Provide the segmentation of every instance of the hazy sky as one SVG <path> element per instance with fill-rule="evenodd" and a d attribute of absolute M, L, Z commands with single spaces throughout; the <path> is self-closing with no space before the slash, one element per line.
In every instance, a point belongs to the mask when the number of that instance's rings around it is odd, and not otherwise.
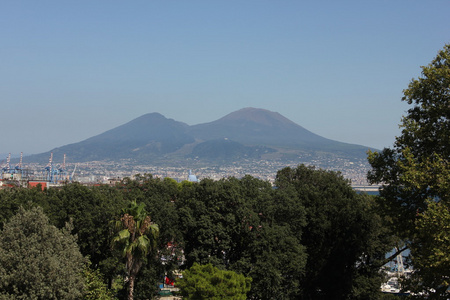
<path fill-rule="evenodd" d="M 391 146 L 399 132 L 398 125 L 408 106 L 401 101 L 402 93 L 412 78 L 420 76 L 420 66 L 427 65 L 450 39 L 450 1 L 415 1 L 407 0 L 385 1 L 281 1 L 247 0 L 163 1 L 85 1 L 5 0 L 0 2 L 0 85 L 1 117 L 0 153 L 40 153 L 66 144 L 75 143 L 123 124 L 146 113 L 155 112 L 190 125 L 213 121 L 231 112 L 246 107 L 262 108 L 277 112 L 313 132 L 330 139 L 380 148 Z"/>

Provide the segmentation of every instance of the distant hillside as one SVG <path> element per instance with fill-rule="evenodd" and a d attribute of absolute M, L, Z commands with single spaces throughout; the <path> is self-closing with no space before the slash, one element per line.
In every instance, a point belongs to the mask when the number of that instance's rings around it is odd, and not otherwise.
<path fill-rule="evenodd" d="M 248 145 L 263 145 L 273 147 L 289 148 L 307 150 L 317 150 L 345 152 L 353 152 L 353 155 L 358 153 L 367 151 L 367 147 L 339 142 L 324 138 L 307 130 L 301 126 L 291 121 L 278 113 L 262 109 L 252 108 L 245 108 L 229 114 L 218 120 L 208 123 L 191 126 L 189 129 L 191 135 L 203 140 L 220 139 L 227 138 Z"/>
<path fill-rule="evenodd" d="M 227 138 L 233 140 L 247 144 L 258 144 L 274 146 L 297 146 L 308 147 L 314 145 L 324 144 L 330 141 L 309 131 L 289 120 L 278 113 L 266 110 L 253 108 L 245 108 L 229 114 L 218 120 L 208 123 L 191 126 L 188 131 L 194 136 L 203 140 Z"/>
<path fill-rule="evenodd" d="M 210 140 L 196 145 L 193 150 L 189 157 L 194 158 L 198 158 L 211 161 L 226 161 L 244 159 L 261 159 L 262 155 L 269 153 L 277 152 L 275 150 L 267 147 L 261 146 L 246 146 L 238 142 L 225 139 L 218 140 Z"/>
<path fill-rule="evenodd" d="M 362 158 L 366 155 L 367 147 L 330 140 L 315 134 L 277 113 L 262 109 L 252 108 L 245 108 L 229 114 L 218 120 L 208 123 L 191 126 L 165 117 L 158 113 L 152 113 L 146 114 L 125 124 L 80 142 L 63 146 L 41 154 L 27 157 L 27 161 L 48 161 L 49 154 L 53 152 L 55 160 L 61 160 L 64 152 L 72 162 L 103 160 L 133 159 L 138 163 L 158 163 L 171 164 L 176 160 L 192 158 L 199 161 L 238 161 L 242 159 L 291 159 L 306 154 L 311 157 L 328 153 L 344 157 Z"/>
<path fill-rule="evenodd" d="M 61 159 L 65 152 L 71 161 L 79 162 L 80 161 L 111 160 L 129 158 L 147 160 L 155 159 L 160 155 L 173 152 L 177 150 L 186 144 L 194 142 L 194 138 L 187 133 L 188 124 L 168 119 L 158 113 L 149 113 L 135 119 L 125 124 L 80 142 L 63 146 L 42 154 L 31 156 L 30 159 L 37 159 L 48 158 L 51 151 L 56 159 Z"/>

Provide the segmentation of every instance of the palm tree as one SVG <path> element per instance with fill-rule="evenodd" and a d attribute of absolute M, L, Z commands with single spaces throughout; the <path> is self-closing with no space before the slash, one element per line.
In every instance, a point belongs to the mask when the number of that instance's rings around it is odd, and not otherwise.
<path fill-rule="evenodd" d="M 150 251 L 156 248 L 156 241 L 159 231 L 158 225 L 152 223 L 150 218 L 144 208 L 145 204 L 143 203 L 138 205 L 136 201 L 132 201 L 129 206 L 123 212 L 121 219 L 116 222 L 116 227 L 120 230 L 113 239 L 112 242 L 113 247 L 121 251 L 122 257 L 126 259 L 126 270 L 128 277 L 128 300 L 132 300 L 133 298 L 135 278 L 141 267 L 143 262 L 143 258 L 148 255 Z"/>

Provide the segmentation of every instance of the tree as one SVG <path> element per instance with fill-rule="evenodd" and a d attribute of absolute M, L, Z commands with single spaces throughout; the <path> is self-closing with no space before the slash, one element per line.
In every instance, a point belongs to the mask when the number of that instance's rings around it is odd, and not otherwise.
<path fill-rule="evenodd" d="M 190 269 L 183 271 L 183 277 L 175 282 L 178 287 L 179 287 L 184 298 L 188 300 L 200 300 L 204 299 L 217 300 L 225 299 L 234 300 L 243 300 L 248 299 L 246 295 L 250 288 L 252 279 L 241 274 L 238 274 L 232 271 L 221 270 L 215 267 L 212 264 L 202 265 L 195 263 Z"/>
<path fill-rule="evenodd" d="M 240 270 L 241 269 L 246 271 L 244 274 L 252 278 L 252 285 L 248 296 L 252 299 L 268 300 L 273 299 L 298 299 L 301 292 L 307 258 L 305 247 L 301 244 L 300 240 L 289 226 L 273 224 L 263 222 L 260 228 L 254 231 L 249 237 L 247 246 L 243 252 L 243 256 L 233 267 Z"/>
<path fill-rule="evenodd" d="M 103 277 L 99 270 L 90 268 L 90 263 L 88 263 L 85 268 L 83 273 L 85 281 L 85 290 L 83 298 L 85 300 L 112 300 L 114 299 L 112 291 L 108 289 L 107 285 L 104 282 Z"/>
<path fill-rule="evenodd" d="M 444 295 L 448 296 L 446 291 L 450 284 L 450 226 L 450 213 L 449 208 L 440 203 L 432 202 L 428 204 L 427 211 L 420 215 L 416 222 L 416 241 L 420 241 L 411 244 L 411 253 L 413 254 L 414 272 L 409 280 L 410 286 L 419 286 L 421 289 L 433 294 L 433 298 L 438 298 Z"/>
<path fill-rule="evenodd" d="M 442 270 L 440 262 L 443 256 L 447 261 L 450 256 L 449 250 L 447 246 L 441 247 L 440 239 L 449 239 L 450 231 L 436 228 L 435 224 L 444 224 L 450 205 L 450 45 L 445 45 L 432 62 L 427 66 L 422 67 L 422 77 L 412 80 L 407 89 L 403 90 L 404 95 L 402 99 L 412 106 L 402 120 L 401 126 L 402 130 L 401 135 L 396 138 L 393 148 L 386 148 L 381 152 L 369 152 L 369 159 L 372 169 L 368 175 L 369 182 L 382 184 L 380 201 L 387 215 L 392 218 L 395 231 L 407 244 L 411 245 L 411 257 L 415 272 L 415 277 L 421 277 L 420 284 L 416 282 L 408 288 L 416 292 L 424 292 L 430 297 L 441 297 L 446 289 L 443 285 L 448 285 L 448 269 Z M 427 256 L 427 267 L 423 267 L 423 260 Z M 433 252 L 441 255 L 428 255 Z"/>
<path fill-rule="evenodd" d="M 139 205 L 134 201 L 130 203 L 129 207 L 123 210 L 123 214 L 120 220 L 116 224 L 117 227 L 121 229 L 113 239 L 112 242 L 114 247 L 119 249 L 126 261 L 125 265 L 128 278 L 128 299 L 133 300 L 134 286 L 136 277 L 143 263 L 145 258 L 150 252 L 156 248 L 156 241 L 159 230 L 158 225 L 152 223 L 150 218 L 145 211 L 143 202 Z"/>
<path fill-rule="evenodd" d="M 71 235 L 68 229 L 60 230 L 51 225 L 40 206 L 27 211 L 22 208 L 5 224 L 0 236 L 0 296 L 16 299 L 79 299 L 83 295 L 84 283 L 82 274 L 84 269 L 85 261 L 78 248 L 75 237 Z"/>
<path fill-rule="evenodd" d="M 104 185 L 96 187 L 88 187 L 75 183 L 67 185 L 60 189 L 49 189 L 48 195 L 52 197 L 46 201 L 52 204 L 43 210 L 47 213 L 50 213 L 50 219 L 57 227 L 61 227 L 69 218 L 73 220 L 74 229 L 73 233 L 77 235 L 81 253 L 85 256 L 89 256 L 93 269 L 99 269 L 105 276 L 111 289 L 113 279 L 121 271 L 119 258 L 111 252 L 111 232 L 112 228 L 110 221 L 117 217 L 130 201 L 124 201 L 120 192 L 115 188 Z"/>
<path fill-rule="evenodd" d="M 41 190 L 37 188 L 27 189 L 20 188 L 18 189 L 15 188 L 11 189 L 0 189 L 0 229 L 2 229 L 4 224 L 13 216 L 16 214 L 21 206 L 27 209 L 33 206 L 37 206 L 33 203 L 42 203 L 46 202 L 47 195 Z M 61 225 L 64 226 L 65 222 Z M 46 213 L 47 217 L 49 215 Z"/>
<path fill-rule="evenodd" d="M 278 171 L 275 183 L 279 192 L 289 192 L 297 204 L 303 206 L 306 214 L 306 225 L 292 228 L 307 252 L 307 261 L 298 299 L 379 299 L 381 280 L 379 269 L 385 253 L 389 250 L 383 243 L 385 236 L 380 218 L 374 211 L 371 198 L 365 195 L 358 195 L 340 173 L 322 170 L 301 165 L 296 168 L 285 168 Z M 295 220 L 295 216 L 286 214 L 286 221 Z"/>
<path fill-rule="evenodd" d="M 179 227 L 178 216 L 176 204 L 181 186 L 175 180 L 168 178 L 163 179 L 154 177 L 150 174 L 136 174 L 133 179 L 127 178 L 124 179 L 118 189 L 122 191 L 124 199 L 135 200 L 139 203 L 144 203 L 148 214 L 152 216 L 152 221 L 156 223 L 160 228 L 158 236 L 158 250 L 156 256 L 149 257 L 144 261 L 135 284 L 135 288 L 134 299 L 150 299 L 157 293 L 158 289 L 157 283 L 161 280 L 161 274 L 170 274 L 175 270 L 179 269 L 179 263 L 183 257 L 181 245 L 182 237 Z"/>
<path fill-rule="evenodd" d="M 216 181 L 205 179 L 180 193 L 180 198 L 177 204 L 179 218 L 184 235 L 184 248 L 187 268 L 195 263 L 206 264 L 210 263 L 217 267 L 237 272 L 253 279 L 251 289 L 247 296 L 253 299 L 272 299 L 276 297 L 282 299 L 294 298 L 299 292 L 306 262 L 305 248 L 300 244 L 301 228 L 305 222 L 305 215 L 302 205 L 290 198 L 291 194 L 284 191 L 275 193 L 270 183 L 246 175 L 242 179 L 233 178 L 223 179 Z"/>
<path fill-rule="evenodd" d="M 241 234 L 239 259 L 230 268 L 252 278 L 252 285 L 248 297 L 254 299 L 297 299 L 301 292 L 307 259 L 306 249 L 301 243 L 302 230 L 306 223 L 305 209 L 292 190 L 273 189 L 271 185 L 266 182 L 247 176 L 240 180 L 242 194 L 250 205 L 250 214 L 246 213 L 242 220 L 245 230 Z"/>

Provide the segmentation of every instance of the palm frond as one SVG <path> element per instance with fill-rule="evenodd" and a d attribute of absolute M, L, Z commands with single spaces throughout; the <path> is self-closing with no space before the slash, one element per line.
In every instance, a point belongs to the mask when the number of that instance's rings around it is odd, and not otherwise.
<path fill-rule="evenodd" d="M 129 230 L 128 229 L 124 229 L 120 231 L 119 231 L 116 236 L 113 240 L 116 240 L 118 242 L 122 241 L 127 240 L 130 238 L 131 234 Z"/>
<path fill-rule="evenodd" d="M 141 236 L 137 239 L 138 243 L 137 246 L 140 252 L 141 252 L 145 257 L 148 253 L 152 248 L 152 244 L 150 240 L 147 236 L 143 235 L 145 236 Z"/>
<path fill-rule="evenodd" d="M 122 256 L 127 258 L 126 264 L 127 271 L 130 275 L 133 270 L 137 272 L 139 270 L 142 263 L 142 258 L 148 255 L 149 252 L 157 247 L 156 241 L 159 234 L 159 228 L 157 224 L 153 224 L 145 209 L 145 204 L 143 203 L 137 204 L 135 200 L 129 203 L 127 208 L 123 209 L 123 212 L 121 220 L 116 222 L 116 226 L 117 230 L 121 229 L 112 240 L 112 245 L 118 248 L 122 252 Z"/>

